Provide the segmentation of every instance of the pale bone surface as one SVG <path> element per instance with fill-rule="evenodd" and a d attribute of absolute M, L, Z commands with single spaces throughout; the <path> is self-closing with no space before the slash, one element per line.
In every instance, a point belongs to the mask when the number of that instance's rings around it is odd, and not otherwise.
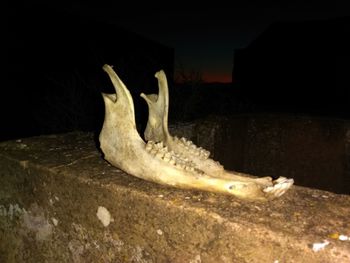
<path fill-rule="evenodd" d="M 159 94 L 141 95 L 146 101 L 149 107 L 149 116 L 145 134 L 146 143 L 137 132 L 135 118 L 133 99 L 128 89 L 120 79 L 111 66 L 104 64 L 103 69 L 109 76 L 115 89 L 115 94 L 102 94 L 105 105 L 105 116 L 103 126 L 99 136 L 100 146 L 105 158 L 109 163 L 131 175 L 146 180 L 165 185 L 186 189 L 194 189 L 234 195 L 237 197 L 249 200 L 266 200 L 281 197 L 293 184 L 293 180 L 281 177 L 274 181 L 269 177 L 259 178 L 246 174 L 225 170 L 223 166 L 209 157 L 210 153 L 204 149 L 195 145 L 190 141 L 184 138 L 179 139 L 170 135 L 168 129 L 168 120 L 169 98 L 167 81 L 164 71 L 157 72 L 155 76 L 158 80 Z"/>

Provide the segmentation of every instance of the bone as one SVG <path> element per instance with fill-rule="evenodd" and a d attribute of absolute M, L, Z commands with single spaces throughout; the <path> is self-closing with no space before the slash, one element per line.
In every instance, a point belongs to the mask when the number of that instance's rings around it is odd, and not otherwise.
<path fill-rule="evenodd" d="M 161 152 L 157 152 L 155 156 L 160 159 L 163 159 L 164 155 L 165 154 Z"/>
<path fill-rule="evenodd" d="M 151 151 L 153 147 L 152 144 L 148 143 L 147 143 L 145 148 L 146 150 L 146 151 L 150 152 Z"/>
<path fill-rule="evenodd" d="M 163 159 L 165 162 L 170 162 L 171 159 L 172 158 L 166 155 L 165 156 L 164 154 Z"/>
<path fill-rule="evenodd" d="M 231 195 L 241 199 L 262 201 L 279 197 L 289 189 L 293 183 L 292 179 L 279 179 L 274 182 L 270 179 L 254 179 L 231 172 L 225 171 L 220 164 L 210 158 L 203 160 L 202 155 L 209 155 L 207 151 L 198 149 L 201 153 L 197 156 L 184 148 L 184 144 L 169 134 L 168 127 L 168 111 L 169 103 L 166 79 L 163 71 L 156 73 L 161 91 L 158 95 L 141 95 L 146 101 L 149 107 L 149 119 L 145 133 L 146 143 L 139 134 L 136 128 L 134 107 L 132 96 L 127 88 L 110 65 L 104 65 L 103 69 L 108 75 L 115 89 L 115 94 L 101 94 L 105 105 L 105 114 L 103 126 L 99 136 L 100 147 L 104 155 L 105 160 L 113 166 L 122 170 L 127 173 L 140 179 L 171 187 L 186 189 L 193 189 Z M 189 144 L 192 148 L 192 143 L 184 138 L 185 144 Z M 152 117 L 155 123 L 149 122 Z"/>
<path fill-rule="evenodd" d="M 170 164 L 175 165 L 176 163 L 175 157 L 174 159 L 173 156 L 169 162 Z"/>
<path fill-rule="evenodd" d="M 147 124 L 147 128 L 145 132 L 145 138 L 152 140 L 155 138 L 163 138 L 163 143 L 171 150 L 179 154 L 181 158 L 194 163 L 196 168 L 197 169 L 213 177 L 231 180 L 236 180 L 239 182 L 251 183 L 266 189 L 263 193 L 274 195 L 279 197 L 287 191 L 293 184 L 293 179 L 289 179 L 279 178 L 274 182 L 271 177 L 260 178 L 235 172 L 236 171 L 228 171 L 217 161 L 210 158 L 210 152 L 202 148 L 197 146 L 191 141 L 183 137 L 179 138 L 170 134 L 168 128 L 169 92 L 165 73 L 161 70 L 154 75 L 158 80 L 158 85 L 159 93 L 147 95 L 143 94 L 141 96 L 146 100 L 149 107 L 149 119 Z M 151 99 L 153 98 L 157 98 L 157 100 Z"/>

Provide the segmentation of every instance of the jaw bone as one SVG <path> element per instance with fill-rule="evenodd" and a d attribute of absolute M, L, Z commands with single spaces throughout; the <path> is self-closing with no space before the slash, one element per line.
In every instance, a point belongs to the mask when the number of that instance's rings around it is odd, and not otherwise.
<path fill-rule="evenodd" d="M 259 188 L 268 195 L 272 195 L 278 197 L 285 193 L 294 183 L 293 179 L 288 179 L 284 177 L 281 177 L 274 181 L 269 177 L 258 178 L 253 176 L 232 171 L 228 171 L 218 162 L 210 158 L 209 159 L 210 152 L 200 147 L 198 147 L 190 141 L 182 137 L 181 139 L 171 136 L 168 129 L 169 94 L 166 76 L 163 70 L 161 70 L 154 75 L 158 80 L 158 84 L 159 90 L 158 95 L 154 94 L 146 95 L 141 92 L 141 97 L 144 98 L 148 105 L 149 111 L 149 117 L 144 135 L 146 140 L 149 141 L 161 142 L 168 147 L 168 149 L 177 153 L 194 163 L 196 168 L 215 178 L 219 178 L 227 180 L 233 180 L 240 186 L 244 185 L 246 187 L 241 187 L 240 197 L 250 198 L 254 198 L 249 191 L 245 192 L 247 190 L 253 185 Z"/>
<path fill-rule="evenodd" d="M 173 150 L 167 144 L 171 140 L 180 145 L 183 141 L 177 141 L 163 128 L 167 126 L 168 99 L 163 100 L 164 107 L 155 107 L 154 111 L 150 112 L 148 132 L 148 140 L 146 144 L 138 133 L 136 127 L 133 101 L 130 92 L 109 65 L 104 65 L 103 69 L 109 76 L 115 88 L 116 94 L 102 94 L 105 105 L 105 116 L 103 126 L 99 136 L 100 146 L 106 160 L 111 164 L 132 175 L 142 179 L 165 185 L 186 189 L 194 189 L 229 194 L 242 198 L 252 200 L 263 200 L 272 199 L 281 195 L 290 187 L 293 182 L 286 179 L 279 179 L 274 183 L 269 180 L 254 180 L 243 177 L 236 177 L 223 173 L 219 177 L 220 173 L 215 171 L 224 169 L 214 161 L 208 158 L 208 152 L 202 149 L 197 148 L 198 158 L 193 158 L 183 150 L 177 151 Z M 149 103 L 159 101 L 155 95 L 147 96 L 143 95 Z M 197 159 L 210 163 L 201 166 Z M 166 118 L 166 126 L 157 122 Z M 166 81 L 165 76 L 158 79 L 164 83 Z"/>

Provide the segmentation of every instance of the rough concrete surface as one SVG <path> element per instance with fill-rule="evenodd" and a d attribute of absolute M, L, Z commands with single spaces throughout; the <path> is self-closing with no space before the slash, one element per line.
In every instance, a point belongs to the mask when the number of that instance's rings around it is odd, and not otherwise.
<path fill-rule="evenodd" d="M 254 262 L 265 263 L 304 262 L 343 263 L 350 262 L 350 196 L 297 186 L 293 186 L 285 195 L 278 199 L 267 202 L 252 202 L 242 201 L 232 196 L 194 191 L 187 191 L 158 185 L 135 178 L 111 166 L 104 161 L 92 134 L 84 133 L 68 133 L 59 135 L 42 136 L 0 143 L 0 262 L 182 262 L 196 263 L 203 262 Z"/>

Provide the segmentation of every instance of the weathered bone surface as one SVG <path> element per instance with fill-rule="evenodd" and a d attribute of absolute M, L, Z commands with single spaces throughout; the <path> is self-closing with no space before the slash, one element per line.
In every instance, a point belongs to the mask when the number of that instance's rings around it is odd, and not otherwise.
<path fill-rule="evenodd" d="M 159 95 L 140 95 L 147 100 L 149 107 L 149 117 L 145 134 L 146 144 L 137 131 L 135 118 L 133 101 L 130 92 L 109 65 L 104 65 L 103 69 L 107 72 L 115 88 L 116 94 L 102 94 L 105 105 L 105 117 L 103 127 L 99 136 L 100 144 L 105 159 L 114 166 L 136 177 L 157 183 L 187 189 L 195 189 L 234 195 L 240 198 L 255 200 L 266 200 L 281 196 L 292 186 L 294 180 L 281 177 L 273 182 L 270 177 L 258 178 L 253 178 L 247 175 L 227 171 L 217 162 L 209 158 L 209 152 L 195 145 L 184 138 L 180 139 L 171 136 L 168 131 L 168 114 L 169 102 L 167 82 L 166 77 L 163 71 L 155 73 L 159 83 Z"/>

